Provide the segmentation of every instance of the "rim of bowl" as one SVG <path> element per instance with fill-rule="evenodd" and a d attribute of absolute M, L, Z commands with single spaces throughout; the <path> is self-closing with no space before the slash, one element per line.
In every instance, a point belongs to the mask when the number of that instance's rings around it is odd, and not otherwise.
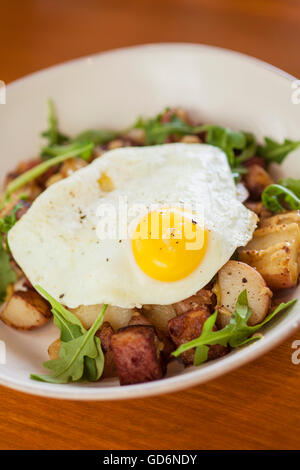
<path fill-rule="evenodd" d="M 0 385 L 22 392 L 43 397 L 62 399 L 87 401 L 92 400 L 116 400 L 148 397 L 178 391 L 207 382 L 236 369 L 255 359 L 274 348 L 285 340 L 299 328 L 299 322 L 291 319 L 284 325 L 277 325 L 269 331 L 267 336 L 247 347 L 247 355 L 241 351 L 234 354 L 230 354 L 211 363 L 204 368 L 200 367 L 192 369 L 185 373 L 146 383 L 123 386 L 110 386 L 100 387 L 94 386 L 78 387 L 74 384 L 69 384 L 65 390 L 66 385 L 55 385 L 32 381 L 32 385 L 25 384 L 22 379 L 5 378 L 0 374 Z M 208 50 L 228 55 L 239 57 L 240 59 L 256 63 L 268 71 L 289 81 L 298 80 L 294 76 L 258 58 L 230 49 L 209 45 L 184 42 L 152 43 L 119 48 L 84 56 L 53 65 L 19 78 L 7 84 L 7 88 L 13 88 L 20 85 L 33 77 L 42 76 L 56 69 L 67 67 L 77 63 L 83 62 L 108 54 L 117 54 L 139 49 L 184 48 Z"/>

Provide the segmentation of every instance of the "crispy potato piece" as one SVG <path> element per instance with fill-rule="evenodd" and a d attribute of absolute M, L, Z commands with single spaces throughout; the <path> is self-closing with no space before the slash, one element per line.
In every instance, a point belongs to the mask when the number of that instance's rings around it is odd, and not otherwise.
<path fill-rule="evenodd" d="M 119 379 L 121 385 L 126 385 L 146 382 L 162 378 L 164 371 L 163 363 L 161 355 L 161 351 L 162 345 L 158 339 L 154 327 L 146 325 L 132 325 L 121 329 L 112 336 L 111 343 L 115 361 L 116 363 Z"/>
<path fill-rule="evenodd" d="M 103 373 L 101 378 L 117 377 L 117 371 L 115 362 L 111 345 L 111 339 L 114 332 L 112 326 L 108 322 L 104 322 L 99 329 L 96 334 L 100 339 L 101 343 L 102 350 L 104 354 L 104 368 Z"/>
<path fill-rule="evenodd" d="M 170 336 L 177 347 L 185 343 L 197 338 L 201 335 L 202 329 L 205 322 L 210 315 L 210 313 L 207 308 L 203 307 L 196 310 L 191 310 L 180 315 L 174 318 L 169 321 L 169 332 Z M 222 356 L 228 352 L 228 349 L 220 345 L 214 345 L 210 347 L 208 355 L 208 360 L 214 359 Z M 185 365 L 192 365 L 194 360 L 195 348 L 193 348 L 181 354 L 180 357 Z M 213 330 L 218 330 L 215 326 Z"/>
<path fill-rule="evenodd" d="M 263 321 L 269 310 L 272 293 L 267 286 L 265 281 L 261 275 L 252 267 L 242 262 L 229 260 L 218 273 L 217 283 L 217 287 L 219 291 L 218 302 L 220 307 L 217 324 L 222 328 L 230 322 L 230 315 L 235 309 L 237 299 L 240 293 L 245 289 L 247 290 L 248 303 L 252 312 L 248 324 L 255 325 Z"/>
<path fill-rule="evenodd" d="M 191 310 L 196 310 L 200 307 L 207 306 L 212 306 L 214 303 L 214 298 L 212 290 L 202 288 L 196 294 L 182 301 L 173 304 L 173 306 L 177 315 L 184 313 Z"/>
<path fill-rule="evenodd" d="M 49 359 L 51 360 L 55 360 L 59 358 L 59 354 L 61 343 L 61 341 L 58 337 L 58 339 L 51 343 L 49 347 L 48 346 L 48 351 Z"/>
<path fill-rule="evenodd" d="M 141 313 L 136 309 L 135 309 L 131 318 L 128 324 L 128 326 L 141 325 L 148 325 L 153 326 L 149 320 Z"/>
<path fill-rule="evenodd" d="M 299 225 L 295 223 L 276 225 L 271 222 L 270 225 L 263 226 L 255 231 L 252 239 L 246 247 L 239 249 L 239 259 L 244 262 L 256 268 L 263 277 L 270 288 L 275 289 L 289 288 L 293 287 L 297 284 L 300 270 L 299 254 L 300 248 L 300 232 Z"/>
<path fill-rule="evenodd" d="M 108 306 L 104 316 L 104 322 L 106 321 L 110 323 L 112 327 L 115 331 L 127 325 L 135 309 L 127 309 L 114 306 Z M 72 309 L 68 309 L 75 315 L 79 318 L 85 328 L 89 329 L 92 325 L 101 311 L 103 304 L 95 304 L 97 305 L 82 306 Z"/>
<path fill-rule="evenodd" d="M 265 169 L 261 166 L 257 164 L 249 166 L 248 173 L 245 175 L 244 180 L 245 184 L 250 194 L 250 198 L 253 200 L 259 200 L 264 189 L 264 188 L 273 183 L 272 179 Z"/>
<path fill-rule="evenodd" d="M 186 143 L 190 144 L 195 143 L 201 143 L 201 139 L 196 135 L 184 135 L 180 140 L 181 143 Z"/>
<path fill-rule="evenodd" d="M 17 329 L 28 330 L 38 328 L 48 322 L 51 316 L 50 306 L 47 301 L 42 298 L 35 290 L 28 290 L 26 291 L 16 291 L 9 300 L 0 314 L 0 319 L 8 325 Z"/>
<path fill-rule="evenodd" d="M 81 158 L 73 158 L 66 160 L 62 165 L 59 171 L 59 172 L 63 179 L 69 176 L 78 170 L 88 165 L 86 161 Z"/>
<path fill-rule="evenodd" d="M 168 332 L 168 321 L 176 315 L 175 309 L 173 305 L 156 305 L 143 305 L 142 312 L 152 325 L 153 325 L 160 330 L 166 333 Z"/>
<path fill-rule="evenodd" d="M 163 345 L 162 354 L 165 363 L 167 363 L 170 358 L 170 353 L 175 350 L 174 345 L 167 334 L 163 331 L 155 327 L 156 334 Z M 134 312 L 132 317 L 128 324 L 129 326 L 134 325 L 148 325 L 153 326 L 149 320 L 139 311 L 136 308 L 136 311 Z"/>
<path fill-rule="evenodd" d="M 295 210 L 297 211 L 290 211 L 265 218 L 261 221 L 260 226 L 261 227 L 267 227 L 277 225 L 296 223 L 298 224 L 300 229 L 300 210 Z"/>
<path fill-rule="evenodd" d="M 247 201 L 246 203 L 245 201 L 245 206 L 249 209 L 255 213 L 256 213 L 259 218 L 259 222 L 261 225 L 262 220 L 267 217 L 270 217 L 272 214 L 269 210 L 264 207 L 261 201 Z"/>
<path fill-rule="evenodd" d="M 62 180 L 63 178 L 63 176 L 59 173 L 55 173 L 48 178 L 45 183 L 46 188 L 47 188 L 56 183 Z"/>

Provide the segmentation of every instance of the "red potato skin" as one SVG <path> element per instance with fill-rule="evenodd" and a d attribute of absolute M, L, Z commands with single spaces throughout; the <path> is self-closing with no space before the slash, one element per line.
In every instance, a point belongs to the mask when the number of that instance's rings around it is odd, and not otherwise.
<path fill-rule="evenodd" d="M 209 318 L 210 314 L 207 308 L 203 307 L 196 310 L 192 310 L 182 314 L 170 320 L 168 325 L 170 336 L 177 347 L 194 339 L 198 338 L 201 334 L 205 321 Z M 214 345 L 209 347 L 208 360 L 212 360 L 225 355 L 230 349 L 220 345 Z M 194 360 L 195 348 L 193 348 L 181 354 L 180 357 L 186 366 L 192 365 Z M 214 331 L 216 331 L 218 327 L 214 326 Z"/>
<path fill-rule="evenodd" d="M 127 385 L 157 380 L 163 377 L 164 373 L 164 368 L 162 358 L 160 353 L 157 349 L 157 343 L 158 339 L 156 335 L 154 327 L 146 325 L 132 325 L 121 329 L 112 336 L 111 343 L 119 377 L 120 385 Z"/>

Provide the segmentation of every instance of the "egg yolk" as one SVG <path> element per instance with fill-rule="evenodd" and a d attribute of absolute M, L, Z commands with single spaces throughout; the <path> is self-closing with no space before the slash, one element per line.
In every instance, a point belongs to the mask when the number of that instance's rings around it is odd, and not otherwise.
<path fill-rule="evenodd" d="M 141 219 L 132 235 L 132 246 L 133 252 L 136 262 L 142 271 L 149 276 L 154 279 L 165 282 L 171 282 L 180 280 L 191 274 L 199 265 L 203 259 L 207 250 L 208 236 L 208 231 L 193 219 L 193 215 L 176 208 L 168 208 L 150 212 Z"/>

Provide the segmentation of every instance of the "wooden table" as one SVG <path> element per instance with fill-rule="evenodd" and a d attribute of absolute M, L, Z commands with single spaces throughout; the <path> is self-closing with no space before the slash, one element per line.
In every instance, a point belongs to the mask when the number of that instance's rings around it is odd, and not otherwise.
<path fill-rule="evenodd" d="M 207 384 L 176 394 L 127 402 L 70 402 L 37 398 L 0 387 L 0 449 L 218 449 L 253 449 L 300 448 L 300 403 L 299 399 L 300 379 L 300 367 L 291 363 L 292 341 L 300 338 L 300 332 L 269 354 L 249 365 Z M 83 55 L 118 47 L 151 42 L 182 41 L 211 44 L 238 50 L 266 60 L 300 77 L 299 51 L 300 37 L 300 2 L 296 0 L 135 0 L 18 0 L 0 0 L 0 78 L 7 82 L 44 67 Z"/>

